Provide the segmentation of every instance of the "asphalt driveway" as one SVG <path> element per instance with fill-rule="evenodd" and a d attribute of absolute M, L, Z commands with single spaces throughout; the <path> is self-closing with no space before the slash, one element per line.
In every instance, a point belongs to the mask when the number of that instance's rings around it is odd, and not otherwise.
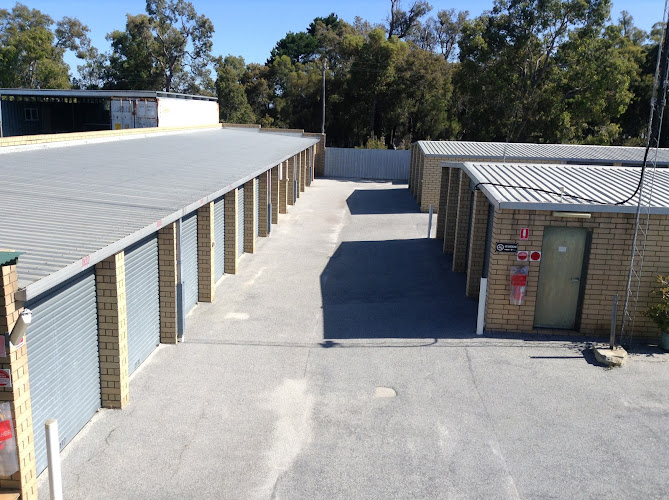
<path fill-rule="evenodd" d="M 62 453 L 66 499 L 440 499 L 661 498 L 669 495 L 669 357 L 650 349 L 634 354 L 625 368 L 610 370 L 596 365 L 586 351 L 587 339 L 527 337 L 480 338 L 474 334 L 476 302 L 464 297 L 464 276 L 450 273 L 450 263 L 436 240 L 427 240 L 427 215 L 419 213 L 405 185 L 317 179 L 266 238 L 259 241 L 256 254 L 242 257 L 239 275 L 225 276 L 217 287 L 215 303 L 199 305 L 188 318 L 185 343 L 160 347 L 130 379 L 130 404 L 122 411 L 102 410 Z M 40 498 L 48 498 L 47 476 L 40 476 Z"/>

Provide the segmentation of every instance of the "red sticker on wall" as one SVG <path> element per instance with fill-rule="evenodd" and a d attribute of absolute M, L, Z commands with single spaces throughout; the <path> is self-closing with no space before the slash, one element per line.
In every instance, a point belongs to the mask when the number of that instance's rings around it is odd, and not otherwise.
<path fill-rule="evenodd" d="M 12 438 L 13 433 L 12 435 L 11 421 L 9 420 L 3 420 L 5 421 L 0 421 L 0 441 L 5 441 Z"/>

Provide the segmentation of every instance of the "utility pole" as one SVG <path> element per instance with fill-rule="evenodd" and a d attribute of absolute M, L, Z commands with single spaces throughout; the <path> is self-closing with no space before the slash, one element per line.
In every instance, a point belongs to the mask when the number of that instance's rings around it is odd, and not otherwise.
<path fill-rule="evenodd" d="M 326 105 L 325 101 L 326 95 L 326 87 L 325 76 L 326 64 L 326 60 L 323 56 L 322 61 L 322 114 L 321 133 L 324 134 L 325 132 L 325 123 Z"/>

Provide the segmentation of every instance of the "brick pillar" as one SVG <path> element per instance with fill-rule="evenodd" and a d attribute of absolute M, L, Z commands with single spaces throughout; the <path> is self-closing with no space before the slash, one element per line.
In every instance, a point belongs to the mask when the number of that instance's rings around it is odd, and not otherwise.
<path fill-rule="evenodd" d="M 444 237 L 443 252 L 447 254 L 452 254 L 453 252 L 455 237 L 455 231 L 457 211 L 457 203 L 459 188 L 458 173 L 460 169 L 454 168 L 448 168 L 448 173 L 444 170 L 443 175 L 449 178 L 448 184 L 449 186 L 445 208 L 445 214 L 439 214 L 439 219 L 443 220 L 444 228 Z"/>
<path fill-rule="evenodd" d="M 281 190 L 282 188 L 281 183 L 279 180 L 279 166 L 276 166 L 271 169 L 271 193 L 272 215 L 272 224 L 278 224 L 280 205 Z"/>
<path fill-rule="evenodd" d="M 255 204 L 255 186 L 257 182 L 257 177 L 247 182 L 244 186 L 244 244 L 244 251 L 247 253 L 255 253 L 255 230 L 254 232 L 255 222 L 254 210 Z"/>
<path fill-rule="evenodd" d="M 287 178 L 287 205 L 294 205 L 295 201 L 295 183 L 297 171 L 296 165 L 297 163 L 297 158 L 298 157 L 294 156 L 288 160 L 286 169 L 288 173 Z"/>
<path fill-rule="evenodd" d="M 296 189 L 295 193 L 297 198 L 299 199 L 302 190 L 301 188 L 303 180 L 302 163 L 302 156 L 301 152 L 295 155 L 296 181 Z"/>
<path fill-rule="evenodd" d="M 459 184 L 455 236 L 453 251 L 453 262 L 452 269 L 456 272 L 466 272 L 466 255 L 467 241 L 470 219 L 470 208 L 471 192 L 469 188 L 469 178 L 464 171 L 461 170 Z"/>
<path fill-rule="evenodd" d="M 197 233 L 198 255 L 198 302 L 213 302 L 215 295 L 215 264 L 213 248 L 215 239 L 214 228 L 214 203 L 210 202 L 198 209 L 197 214 Z"/>
<path fill-rule="evenodd" d="M 305 152 L 306 156 L 307 173 L 306 178 L 306 186 L 309 187 L 311 186 L 311 181 L 313 173 L 313 147 L 309 147 Z"/>
<path fill-rule="evenodd" d="M 288 166 L 290 162 L 288 160 L 281 163 L 282 172 L 282 178 L 279 183 L 280 187 L 279 196 L 279 214 L 286 214 L 287 212 L 288 188 L 291 183 L 289 179 L 289 170 Z"/>
<path fill-rule="evenodd" d="M 423 154 L 419 154 L 417 161 L 417 170 L 416 189 L 416 199 L 420 206 L 422 200 L 423 173 L 425 157 Z"/>
<path fill-rule="evenodd" d="M 258 234 L 259 237 L 267 237 L 268 235 L 268 192 L 268 183 L 270 176 L 270 170 L 258 176 L 259 188 L 259 194 L 258 227 L 259 227 Z"/>
<path fill-rule="evenodd" d="M 225 255 L 225 267 L 224 272 L 228 274 L 236 274 L 237 270 L 238 252 L 237 246 L 238 238 L 238 225 L 237 214 L 238 192 L 236 188 L 224 195 L 224 205 L 225 245 L 224 249 Z"/>
<path fill-rule="evenodd" d="M 485 252 L 490 250 L 485 246 L 487 229 L 489 202 L 481 190 L 474 191 L 474 202 L 469 247 L 469 253 L 467 261 L 466 280 L 466 295 L 469 297 L 478 297 L 480 286 L 480 278 L 482 277 Z"/>
<path fill-rule="evenodd" d="M 421 212 L 428 212 L 431 204 L 435 213 L 438 213 L 439 207 L 439 198 L 441 186 L 441 176 L 443 168 L 440 165 L 441 159 L 431 156 L 424 159 L 423 164 L 421 204 Z"/>
<path fill-rule="evenodd" d="M 124 252 L 120 252 L 96 264 L 96 286 L 97 300 L 101 391 L 102 407 L 122 409 L 129 401 L 127 323 L 126 295 L 125 282 L 125 263 Z"/>
<path fill-rule="evenodd" d="M 176 224 L 173 223 L 158 230 L 159 275 L 160 315 L 160 339 L 161 343 L 170 344 L 177 344 L 177 308 L 176 295 L 177 261 Z"/>
<path fill-rule="evenodd" d="M 26 344 L 19 348 L 13 348 L 7 356 L 0 358 L 0 368 L 10 370 L 12 383 L 12 387 L 0 388 L 0 397 L 3 402 L 10 402 L 12 416 L 14 423 L 14 434 L 16 438 L 19 469 L 15 474 L 7 477 L 0 476 L 0 493 L 9 490 L 20 492 L 22 500 L 38 500 L 37 491 L 33 429 L 27 351 L 27 346 L 30 330 L 28 329 Z M 15 259 L 0 268 L 0 334 L 11 332 L 22 309 L 15 301 L 15 294 L 18 289 L 17 260 Z"/>
<path fill-rule="evenodd" d="M 299 191 L 304 193 L 306 185 L 307 168 L 306 161 L 306 156 L 307 151 L 305 150 L 300 153 L 301 176 L 300 177 Z"/>
<path fill-rule="evenodd" d="M 437 221 L 436 238 L 439 239 L 443 239 L 444 237 L 445 226 L 446 210 L 450 177 L 448 174 L 450 169 L 445 167 L 442 172 L 440 187 Z"/>

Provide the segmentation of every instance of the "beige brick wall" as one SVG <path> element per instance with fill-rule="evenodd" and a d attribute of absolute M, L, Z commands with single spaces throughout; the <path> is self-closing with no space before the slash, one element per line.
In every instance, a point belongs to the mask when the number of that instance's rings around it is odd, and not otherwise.
<path fill-rule="evenodd" d="M 128 360 L 126 292 L 125 283 L 125 257 L 124 252 L 120 252 L 96 264 L 96 286 L 97 300 L 101 393 L 102 407 L 122 409 L 129 401 Z"/>
<path fill-rule="evenodd" d="M 307 171 L 306 164 L 306 150 L 299 154 L 300 173 L 299 188 L 299 192 L 305 192 Z"/>
<path fill-rule="evenodd" d="M 306 182 L 306 187 L 310 187 L 313 174 L 314 158 L 313 147 L 306 150 L 307 169 Z"/>
<path fill-rule="evenodd" d="M 247 253 L 255 253 L 255 243 L 256 241 L 254 228 L 255 226 L 255 217 L 254 213 L 255 199 L 255 186 L 257 182 L 257 178 L 254 178 L 244 184 L 244 251 Z"/>
<path fill-rule="evenodd" d="M 7 356 L 0 358 L 0 368 L 10 370 L 12 383 L 12 387 L 0 388 L 0 400 L 10 402 L 17 445 L 19 471 L 10 476 L 0 476 L 0 490 L 10 490 L 20 492 L 22 500 L 37 500 L 37 490 L 34 445 L 34 432 L 33 428 L 27 350 L 28 334 L 25 345 L 17 349 L 13 349 Z M 0 334 L 11 331 L 22 309 L 15 301 L 15 294 L 18 289 L 18 279 L 16 267 L 16 262 L 0 267 Z"/>
<path fill-rule="evenodd" d="M 215 124 L 213 125 L 192 126 L 184 127 L 158 127 L 116 130 L 109 130 L 85 132 L 66 133 L 54 134 L 44 134 L 23 136 L 7 137 L 0 138 L 0 147 L 31 145 L 68 141 L 87 140 L 149 134 L 198 129 L 221 128 L 221 124 Z"/>
<path fill-rule="evenodd" d="M 442 174 L 440 186 L 439 206 L 437 212 L 437 220 L 436 239 L 444 239 L 446 212 L 446 202 L 448 198 L 448 194 L 450 178 L 449 174 L 450 168 L 445 168 Z"/>
<path fill-rule="evenodd" d="M 287 205 L 291 206 L 295 204 L 296 191 L 295 190 L 295 182 L 294 182 L 297 178 L 297 156 L 293 156 L 288 160 L 286 169 L 287 173 L 286 177 L 287 179 Z"/>
<path fill-rule="evenodd" d="M 422 185 L 420 201 L 420 208 L 421 212 L 428 212 L 431 204 L 435 213 L 437 213 L 439 208 L 439 200 L 441 189 L 441 173 L 443 168 L 440 165 L 442 160 L 440 158 L 428 156 L 423 159 Z"/>
<path fill-rule="evenodd" d="M 456 272 L 466 272 L 466 251 L 470 220 L 470 202 L 472 193 L 469 187 L 470 178 L 461 170 L 458 191 L 458 199 L 456 220 L 453 253 L 452 269 Z"/>
<path fill-rule="evenodd" d="M 267 208 L 269 203 L 268 196 L 268 181 L 271 174 L 269 170 L 258 177 L 259 187 L 259 201 L 258 220 L 259 228 L 258 233 L 259 237 L 268 237 L 268 212 Z"/>
<path fill-rule="evenodd" d="M 271 188 L 272 220 L 272 224 L 278 224 L 279 218 L 280 207 L 280 203 L 282 184 L 279 180 L 279 166 L 276 166 L 271 169 L 270 173 L 271 177 Z"/>
<path fill-rule="evenodd" d="M 282 162 L 281 166 L 283 174 L 282 178 L 279 183 L 280 184 L 279 195 L 279 214 L 286 214 L 287 212 L 288 199 L 289 195 L 288 188 L 289 190 L 289 185 L 292 185 L 289 175 L 289 160 Z"/>
<path fill-rule="evenodd" d="M 300 188 L 302 180 L 301 152 L 294 156 L 295 168 L 295 178 L 297 182 L 296 185 L 296 192 L 295 190 L 296 199 L 299 199 L 301 190 Z"/>
<path fill-rule="evenodd" d="M 417 171 L 416 199 L 420 207 L 422 200 L 422 194 L 423 176 L 425 157 L 423 154 L 420 154 L 418 158 Z"/>
<path fill-rule="evenodd" d="M 177 344 L 177 314 L 176 291 L 177 265 L 176 224 L 173 223 L 158 230 L 159 271 L 160 317 L 160 335 L 161 343 L 172 344 Z"/>
<path fill-rule="evenodd" d="M 518 243 L 521 250 L 541 250 L 544 227 L 551 226 L 588 228 L 591 232 L 592 238 L 590 252 L 587 261 L 587 272 L 579 331 L 584 334 L 609 335 L 613 295 L 619 294 L 619 310 L 617 331 L 620 331 L 634 224 L 634 214 L 592 213 L 591 219 L 567 219 L 552 216 L 552 212 L 542 211 L 528 211 L 496 210 L 494 219 L 492 245 L 499 241 L 517 241 L 520 229 L 524 227 L 530 227 L 530 240 Z M 509 304 L 509 278 L 510 266 L 518 264 L 515 254 L 496 253 L 492 247 L 489 272 L 486 314 L 486 329 L 492 331 L 537 332 L 533 324 L 540 263 L 529 263 L 530 269 L 527 285 L 527 297 L 524 305 L 518 306 Z M 669 215 L 651 217 L 639 299 L 639 312 L 658 299 L 651 295 L 657 274 L 669 274 L 669 261 L 666 257 L 666 248 L 669 243 Z M 657 338 L 659 334 L 656 326 L 639 313 L 636 318 L 635 337 Z"/>
<path fill-rule="evenodd" d="M 469 243 L 469 251 L 467 260 L 466 279 L 466 295 L 469 297 L 478 297 L 480 286 L 486 249 L 486 238 L 489 206 L 489 202 L 485 196 L 479 189 L 474 192 L 474 202 Z"/>
<path fill-rule="evenodd" d="M 323 177 L 325 170 L 325 158 L 326 138 L 326 134 L 314 133 L 304 133 L 303 136 L 306 137 L 319 137 L 320 141 L 314 147 L 314 169 L 315 177 Z"/>
<path fill-rule="evenodd" d="M 213 248 L 215 240 L 214 227 L 214 202 L 210 202 L 198 209 L 197 214 L 197 234 L 198 256 L 198 302 L 213 302 L 215 295 L 215 262 Z"/>
<path fill-rule="evenodd" d="M 238 243 L 238 225 L 237 214 L 238 192 L 236 188 L 224 195 L 224 215 L 225 237 L 225 258 L 225 267 L 224 272 L 228 274 L 236 274 L 237 270 L 238 257 L 237 241 Z"/>
<path fill-rule="evenodd" d="M 444 227 L 444 235 L 443 252 L 447 254 L 452 254 L 454 246 L 455 238 L 457 214 L 457 203 L 459 188 L 458 173 L 460 169 L 454 168 L 448 168 L 449 187 L 448 191 L 447 200 L 445 207 L 445 214 L 439 214 L 439 218 L 443 221 Z"/>

